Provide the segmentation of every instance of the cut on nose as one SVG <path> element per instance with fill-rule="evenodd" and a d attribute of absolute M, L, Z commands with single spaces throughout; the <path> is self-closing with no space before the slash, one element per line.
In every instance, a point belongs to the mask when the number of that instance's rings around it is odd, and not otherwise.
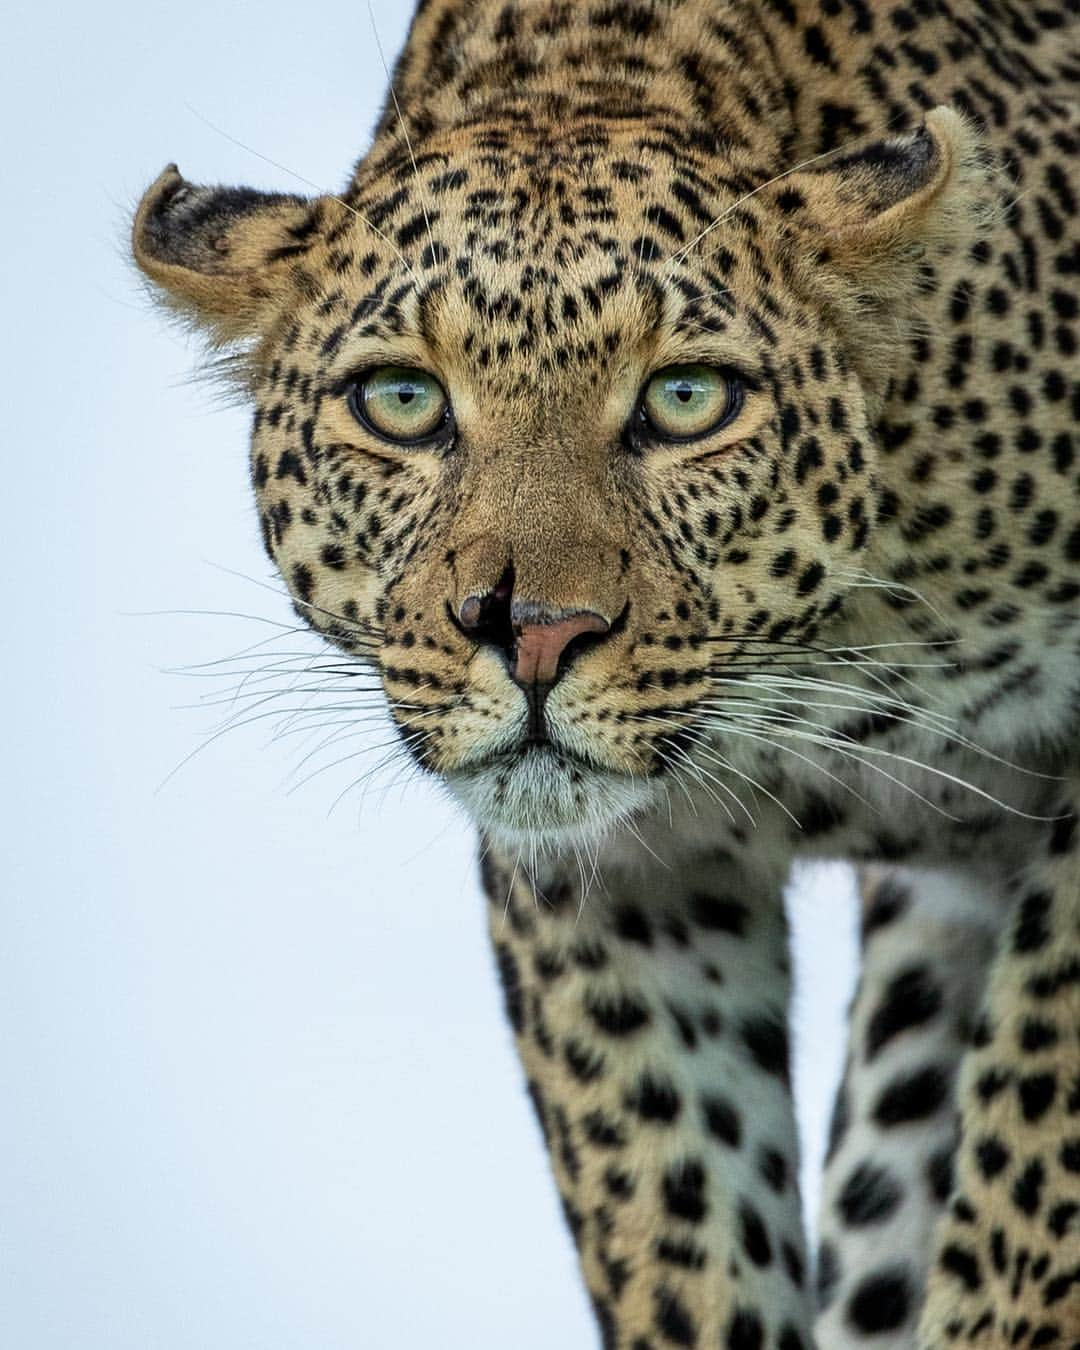
<path fill-rule="evenodd" d="M 516 641 L 512 677 L 521 685 L 545 685 L 554 683 L 558 676 L 560 661 L 570 644 L 576 639 L 586 634 L 603 635 L 609 631 L 610 623 L 601 616 L 591 611 L 579 611 L 549 622 L 536 621 L 513 624 Z"/>

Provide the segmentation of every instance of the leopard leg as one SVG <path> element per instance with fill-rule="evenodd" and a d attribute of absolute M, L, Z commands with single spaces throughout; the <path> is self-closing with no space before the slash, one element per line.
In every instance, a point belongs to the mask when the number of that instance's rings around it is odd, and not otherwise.
<path fill-rule="evenodd" d="M 672 1346 L 719 1350 L 799 1350 L 809 1346 L 811 1317 L 797 1182 L 797 1143 L 789 1076 L 788 1029 L 789 966 L 781 876 L 715 853 L 669 867 L 639 857 L 634 867 L 607 867 L 583 897 L 576 866 L 527 879 L 520 868 L 489 855 L 484 882 L 491 901 L 491 928 L 509 1016 L 607 1350 L 658 1350 Z"/>
<path fill-rule="evenodd" d="M 863 947 L 859 982 L 851 1011 L 847 1065 L 835 1108 L 823 1189 L 817 1276 L 820 1314 L 815 1328 L 819 1346 L 834 1350 L 872 1346 L 877 1350 L 913 1350 L 930 1258 L 933 1230 L 951 1191 L 951 1158 L 956 1143 L 955 1077 L 979 1008 L 1005 897 L 967 873 L 873 867 L 862 874 Z"/>
<path fill-rule="evenodd" d="M 992 969 L 974 1044 L 963 1063 L 959 1088 L 962 1128 L 953 1198 L 937 1232 L 934 1265 L 918 1341 L 923 1350 L 942 1350 L 948 1346 L 1068 1350 L 1080 1348 L 1080 837 L 1075 814 L 1066 814 L 1050 828 L 1041 854 L 1025 868 L 1015 888 L 1014 907 Z M 1070 800 L 1073 811 L 1080 800 L 1079 789 Z"/>

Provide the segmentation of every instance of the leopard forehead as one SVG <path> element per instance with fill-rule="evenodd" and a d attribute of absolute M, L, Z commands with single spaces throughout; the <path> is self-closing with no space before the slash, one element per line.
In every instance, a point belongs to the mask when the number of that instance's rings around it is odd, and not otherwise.
<path fill-rule="evenodd" d="M 776 338 L 768 322 L 783 301 L 783 279 L 769 263 L 767 220 L 750 201 L 739 203 L 754 179 L 730 164 L 720 165 L 647 128 L 585 129 L 561 144 L 484 127 L 440 138 L 420 152 L 362 169 L 351 192 L 340 201 L 317 204 L 295 230 L 301 241 L 292 246 L 312 299 L 304 341 L 309 359 L 319 370 L 336 376 L 362 353 L 386 342 L 411 355 L 457 359 L 457 375 L 482 383 L 490 371 L 503 398 L 518 389 L 528 398 L 537 375 L 551 381 L 570 368 L 593 384 L 612 377 L 614 364 L 632 355 L 643 365 L 700 352 L 756 367 Z M 731 214 L 722 240 L 712 235 L 725 210 Z"/>

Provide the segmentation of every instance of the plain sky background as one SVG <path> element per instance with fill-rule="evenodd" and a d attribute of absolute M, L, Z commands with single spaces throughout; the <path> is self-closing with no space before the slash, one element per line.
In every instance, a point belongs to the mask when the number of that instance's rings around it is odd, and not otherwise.
<path fill-rule="evenodd" d="M 124 257 L 127 211 L 170 158 L 191 178 L 295 191 L 304 185 L 208 127 L 200 117 L 324 188 L 339 188 L 368 137 L 386 84 L 365 4 L 186 3 L 8 6 L 0 61 L 3 343 L 3 786 L 0 945 L 0 1345 L 18 1350 L 490 1350 L 592 1347 L 597 1341 L 495 990 L 468 828 L 429 784 L 396 784 L 394 767 L 329 809 L 349 781 L 384 755 L 374 726 L 366 755 L 289 792 L 300 751 L 257 722 L 223 736 L 155 790 L 216 723 L 208 710 L 184 710 L 217 682 L 165 673 L 168 668 L 227 657 L 291 620 L 259 545 L 246 468 L 247 416 L 188 379 L 195 353 L 147 307 Z M 816 1169 L 852 979 L 852 906 L 847 873 L 818 868 L 796 887 L 798 1081 L 810 1169 Z M 375 21 L 389 58 L 403 40 L 409 5 L 375 0 Z"/>

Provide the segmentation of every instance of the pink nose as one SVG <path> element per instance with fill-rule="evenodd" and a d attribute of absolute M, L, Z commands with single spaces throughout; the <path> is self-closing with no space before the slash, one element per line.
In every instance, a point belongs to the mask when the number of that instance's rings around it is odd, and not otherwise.
<path fill-rule="evenodd" d="M 551 684 L 556 680 L 560 659 L 572 641 L 585 634 L 601 635 L 608 632 L 610 625 L 601 615 L 587 611 L 580 611 L 548 623 L 538 622 L 513 623 L 516 640 L 513 673 L 515 681 L 523 685 Z"/>

